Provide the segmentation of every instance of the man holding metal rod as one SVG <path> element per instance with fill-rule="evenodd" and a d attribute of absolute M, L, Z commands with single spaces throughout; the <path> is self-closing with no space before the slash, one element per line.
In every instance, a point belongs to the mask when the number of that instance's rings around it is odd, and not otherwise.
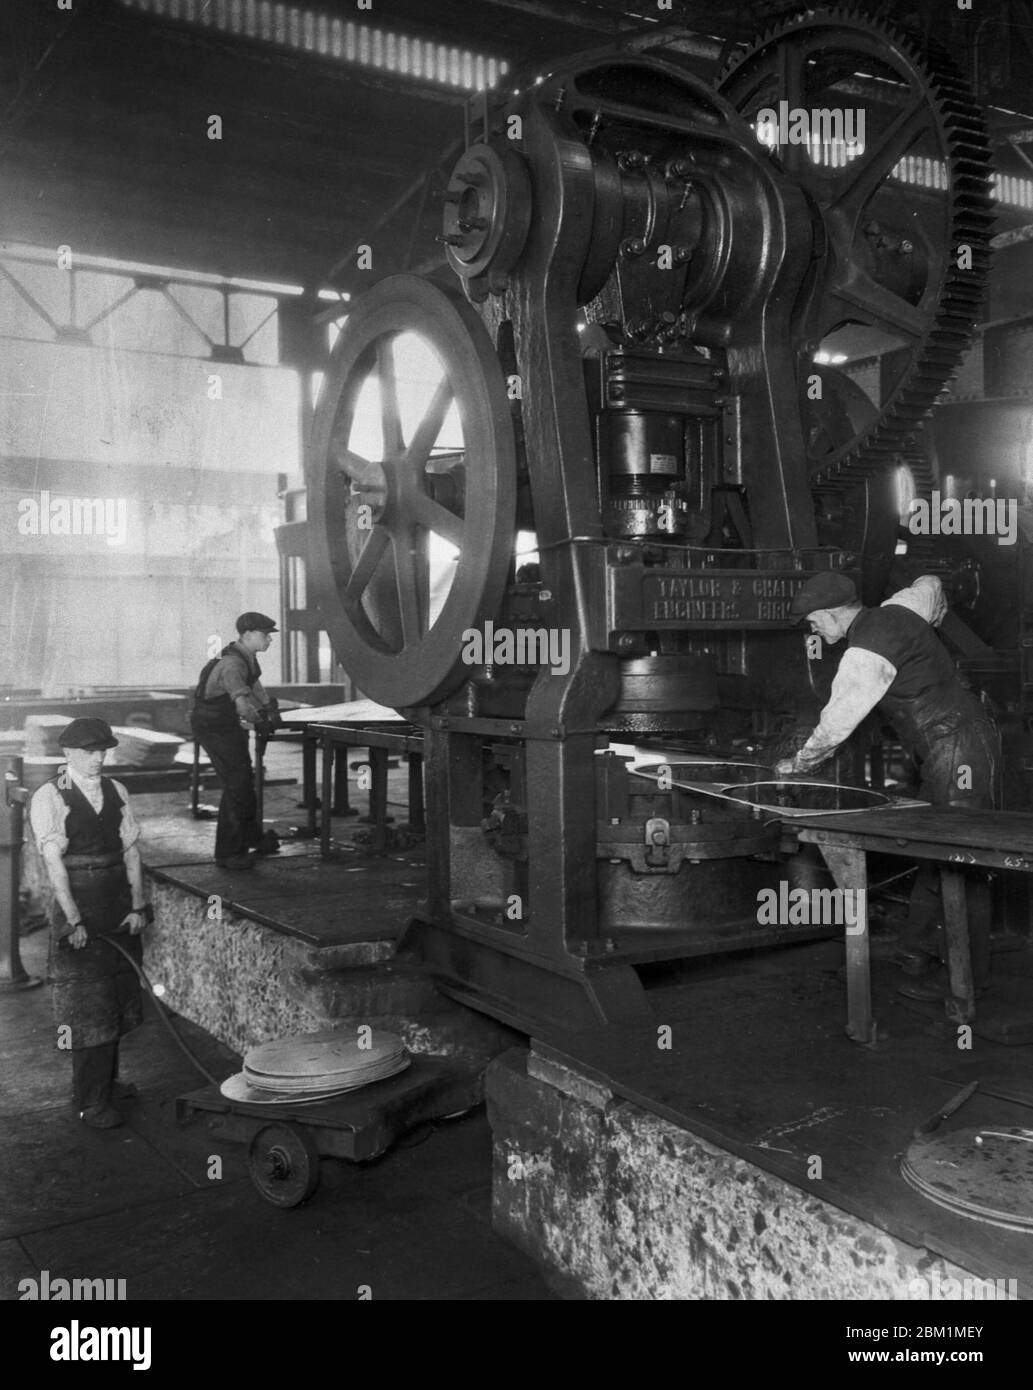
<path fill-rule="evenodd" d="M 246 729 L 251 726 L 260 737 L 271 733 L 281 724 L 277 701 L 262 688 L 257 653 L 267 651 L 277 630 L 274 619 L 250 610 L 237 619 L 238 638 L 204 666 L 196 686 L 191 722 L 195 736 L 208 755 L 223 787 L 216 830 L 215 858 L 220 867 L 243 871 L 254 867 L 254 854 L 263 844 L 262 828 L 259 824 L 256 791 Z"/>

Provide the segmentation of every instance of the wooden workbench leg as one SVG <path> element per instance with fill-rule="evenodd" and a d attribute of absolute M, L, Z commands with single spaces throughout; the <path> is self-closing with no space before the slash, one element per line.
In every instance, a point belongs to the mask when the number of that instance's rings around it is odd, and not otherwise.
<path fill-rule="evenodd" d="M 254 781 L 256 797 L 256 821 L 260 836 L 263 832 L 264 812 L 265 779 L 264 758 L 267 742 L 256 730 L 254 737 Z"/>
<path fill-rule="evenodd" d="M 387 825 L 389 818 L 387 813 L 388 799 L 388 749 L 371 746 L 368 751 L 371 767 L 370 808 L 368 819 L 373 824 L 372 847 L 375 853 L 382 853 L 386 850 L 388 832 Z"/>
<path fill-rule="evenodd" d="M 421 753 L 411 752 L 408 756 L 408 784 L 409 826 L 411 830 L 422 832 L 425 828 L 425 819 L 423 777 L 423 757 Z"/>
<path fill-rule="evenodd" d="M 869 931 L 867 907 L 867 875 L 865 850 L 821 844 L 821 852 L 838 888 L 860 894 L 855 900 L 857 911 L 855 924 L 846 924 L 845 933 L 848 1010 L 847 1034 L 852 1040 L 866 1045 L 876 1041 L 876 1029 L 872 1014 L 870 976 Z"/>
<path fill-rule="evenodd" d="M 335 759 L 335 746 L 326 736 L 321 739 L 322 755 L 321 780 L 321 823 L 320 827 L 321 847 L 321 854 L 324 859 L 330 858 L 332 822 L 332 811 L 333 775 Z"/>
<path fill-rule="evenodd" d="M 191 780 L 191 811 L 194 819 L 200 819 L 199 799 L 200 779 L 200 759 L 201 745 L 195 732 L 194 735 L 193 754 Z"/>
<path fill-rule="evenodd" d="M 967 1023 L 975 1017 L 975 999 L 969 935 L 965 874 L 944 864 L 941 868 L 941 883 L 951 996 L 946 1001 L 947 1016 L 954 1022 Z"/>
<path fill-rule="evenodd" d="M 306 730 L 303 735 L 302 750 L 303 780 L 302 806 L 307 811 L 307 832 L 310 837 L 315 837 L 317 827 L 316 818 L 317 796 L 315 783 L 316 777 L 316 739 Z"/>
<path fill-rule="evenodd" d="M 347 817 L 358 814 L 356 809 L 351 806 L 348 773 L 348 764 L 349 748 L 345 745 L 334 745 L 334 784 L 332 812 L 334 816 Z"/>

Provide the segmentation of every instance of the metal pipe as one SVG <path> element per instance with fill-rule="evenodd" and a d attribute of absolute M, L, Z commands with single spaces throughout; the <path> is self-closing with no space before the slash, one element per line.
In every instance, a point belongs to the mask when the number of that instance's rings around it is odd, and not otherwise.
<path fill-rule="evenodd" d="M 28 975 L 21 962 L 19 948 L 19 890 L 24 818 L 23 809 L 29 795 L 23 783 L 23 761 L 19 755 L 5 755 L 0 761 L 3 768 L 4 795 L 0 801 L 0 992 L 32 988 L 42 984 L 42 980 Z"/>

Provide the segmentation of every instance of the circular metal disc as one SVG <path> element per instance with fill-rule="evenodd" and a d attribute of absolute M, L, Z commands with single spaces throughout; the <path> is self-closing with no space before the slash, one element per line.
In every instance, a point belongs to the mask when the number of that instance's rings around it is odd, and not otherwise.
<path fill-rule="evenodd" d="M 961 1215 L 1018 1230 L 1033 1231 L 1033 1131 L 1002 1125 L 960 1129 L 913 1142 L 900 1165 L 903 1177 L 909 1184 L 933 1202 Z"/>
<path fill-rule="evenodd" d="M 321 1033 L 274 1040 L 250 1049 L 243 1060 L 247 1073 L 271 1078 L 284 1078 L 345 1076 L 352 1071 L 365 1071 L 374 1066 L 393 1061 L 405 1052 L 404 1046 L 400 1038 L 393 1034 L 377 1031 L 372 1034 L 369 1047 L 360 1047 L 358 1037 L 344 1033 Z"/>

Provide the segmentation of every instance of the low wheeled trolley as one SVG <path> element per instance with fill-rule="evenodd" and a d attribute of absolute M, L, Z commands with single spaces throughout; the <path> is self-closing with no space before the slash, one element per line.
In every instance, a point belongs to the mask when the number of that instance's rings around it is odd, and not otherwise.
<path fill-rule="evenodd" d="M 334 1098 L 289 1105 L 239 1101 L 228 1098 L 214 1084 L 177 1098 L 176 1118 L 181 1123 L 198 1114 L 205 1114 L 210 1132 L 220 1138 L 249 1144 L 249 1167 L 253 1183 L 265 1200 L 280 1208 L 294 1208 L 309 1199 L 319 1186 L 319 1158 L 336 1157 L 359 1163 L 380 1157 L 403 1135 L 424 1122 L 456 1116 L 474 1108 L 481 1099 L 481 1078 L 466 1065 L 442 1058 L 415 1055 L 406 1071 Z"/>

